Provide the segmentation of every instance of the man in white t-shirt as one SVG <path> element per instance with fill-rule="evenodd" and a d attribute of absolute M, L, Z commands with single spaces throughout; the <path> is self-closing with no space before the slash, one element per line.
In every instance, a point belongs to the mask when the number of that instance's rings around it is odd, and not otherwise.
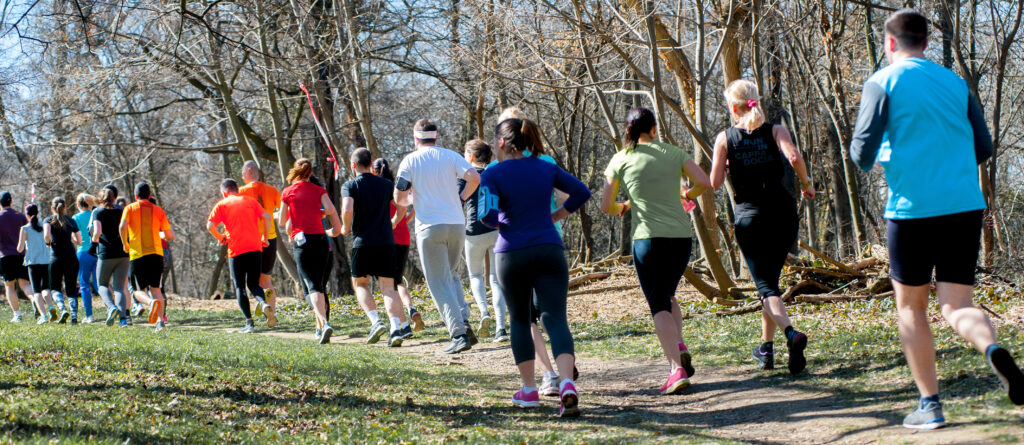
<path fill-rule="evenodd" d="M 414 125 L 414 139 L 417 150 L 404 158 L 398 170 L 394 195 L 396 205 L 411 206 L 415 197 L 416 242 L 428 288 L 440 314 L 448 329 L 452 342 L 445 352 L 453 354 L 469 350 L 476 339 L 469 325 L 469 308 L 459 280 L 451 270 L 456 267 L 464 245 L 465 234 L 462 201 L 472 195 L 480 183 L 480 176 L 460 154 L 435 145 L 437 138 L 437 125 L 428 120 L 422 118 Z M 460 197 L 457 182 L 460 177 L 466 181 L 466 185 Z"/>

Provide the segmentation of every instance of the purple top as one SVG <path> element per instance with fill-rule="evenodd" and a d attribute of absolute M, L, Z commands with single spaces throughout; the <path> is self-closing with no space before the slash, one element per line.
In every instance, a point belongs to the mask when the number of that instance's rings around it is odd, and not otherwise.
<path fill-rule="evenodd" d="M 17 250 L 20 228 L 29 222 L 23 213 L 18 212 L 12 208 L 0 209 L 0 257 L 12 255 L 21 255 Z"/>
<path fill-rule="evenodd" d="M 499 235 L 494 252 L 505 252 L 545 244 L 563 245 L 562 240 L 552 220 L 551 197 L 555 189 L 568 193 L 569 197 L 563 206 L 570 213 L 575 212 L 592 196 L 586 185 L 556 165 L 533 157 L 521 159 L 505 161 L 486 169 L 482 175 L 478 195 L 477 216 L 486 226 L 499 228 Z"/>

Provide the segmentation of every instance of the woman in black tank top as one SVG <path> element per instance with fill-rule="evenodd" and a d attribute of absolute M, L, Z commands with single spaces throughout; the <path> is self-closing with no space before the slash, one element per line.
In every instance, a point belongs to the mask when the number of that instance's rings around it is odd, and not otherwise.
<path fill-rule="evenodd" d="M 808 336 L 794 329 L 781 298 L 779 277 L 789 251 L 797 239 L 799 221 L 794 200 L 783 185 L 784 173 L 783 156 L 793 167 L 801 184 L 801 194 L 807 198 L 814 198 L 815 192 L 802 157 L 785 126 L 766 123 L 755 84 L 746 80 L 737 80 L 730 84 L 725 93 L 735 125 L 718 135 L 716 139 L 711 176 L 712 186 L 717 189 L 724 183 L 727 171 L 734 190 L 735 216 L 734 226 L 736 238 L 758 290 L 763 307 L 762 315 L 763 343 L 754 348 L 753 355 L 762 369 L 774 369 L 773 339 L 777 327 L 784 330 L 789 350 L 789 371 L 795 375 L 807 365 L 803 354 Z"/>

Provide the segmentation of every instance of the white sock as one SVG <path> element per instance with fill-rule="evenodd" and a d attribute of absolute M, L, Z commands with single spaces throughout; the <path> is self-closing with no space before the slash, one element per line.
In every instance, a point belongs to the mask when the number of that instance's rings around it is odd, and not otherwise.
<path fill-rule="evenodd" d="M 538 391 L 536 387 L 528 387 L 524 385 L 522 388 L 523 393 L 525 394 Z"/>
<path fill-rule="evenodd" d="M 13 315 L 16 317 L 21 315 L 20 309 L 19 311 L 13 311 Z"/>
<path fill-rule="evenodd" d="M 545 372 L 544 376 L 552 379 L 556 379 L 558 378 L 558 374 L 552 371 L 547 371 L 549 372 Z"/>
<path fill-rule="evenodd" d="M 367 316 L 369 317 L 371 324 L 375 324 L 379 321 L 379 317 L 377 311 L 378 310 L 372 310 L 367 312 Z"/>
<path fill-rule="evenodd" d="M 401 324 L 401 328 L 404 329 L 410 326 L 410 324 L 408 320 L 402 323 Z"/>
<path fill-rule="evenodd" d="M 392 316 L 390 319 L 392 331 L 396 331 L 402 328 L 401 327 L 400 317 Z"/>

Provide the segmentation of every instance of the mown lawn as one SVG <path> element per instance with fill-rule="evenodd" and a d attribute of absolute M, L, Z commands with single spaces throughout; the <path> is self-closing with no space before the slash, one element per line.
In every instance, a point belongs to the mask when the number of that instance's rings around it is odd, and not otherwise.
<path fill-rule="evenodd" d="M 385 348 L 339 343 L 326 349 L 310 340 L 239 334 L 215 329 L 175 329 L 175 325 L 230 328 L 240 324 L 236 311 L 170 311 L 171 328 L 158 333 L 147 327 L 116 329 L 97 324 L 85 326 L 33 325 L 30 315 L 22 325 L 9 324 L 10 310 L 5 304 L 0 312 L 0 442 L 203 443 L 329 442 L 334 443 L 460 442 L 607 443 L 652 439 L 705 442 L 716 436 L 710 431 L 615 423 L 600 419 L 554 420 L 551 402 L 541 410 L 526 412 L 511 407 L 507 399 L 517 383 L 513 376 L 497 377 L 462 366 L 433 365 L 411 354 L 397 354 Z M 833 393 L 852 406 L 879 405 L 892 410 L 894 422 L 913 406 L 916 393 L 899 349 L 890 300 L 863 303 L 797 308 L 794 321 L 811 336 L 808 375 L 792 378 L 784 370 L 784 356 L 777 371 L 761 373 L 766 385 L 783 385 Z M 1019 410 L 1014 410 L 979 355 L 942 324 L 936 331 L 941 386 L 947 415 L 959 422 L 983 422 L 995 430 L 1020 423 Z M 748 351 L 759 340 L 760 316 L 754 315 L 686 320 L 684 338 L 695 353 L 698 368 L 749 366 Z M 579 354 L 622 360 L 657 358 L 660 354 L 649 319 L 623 320 L 614 324 L 574 323 Z M 338 304 L 331 314 L 341 332 L 357 334 L 366 328 L 365 320 L 347 304 Z M 312 324 L 309 312 L 297 306 L 281 309 L 281 331 L 310 332 Z M 1001 342 L 1019 356 L 1024 350 L 1024 335 L 1018 327 L 1000 329 Z M 981 297 L 994 310 L 1003 314 L 1023 305 L 1018 295 L 1012 297 Z M 427 338 L 443 336 L 436 324 L 425 332 Z M 786 350 L 780 336 L 776 343 L 777 352 Z M 437 321 L 428 309 L 428 321 Z"/>

